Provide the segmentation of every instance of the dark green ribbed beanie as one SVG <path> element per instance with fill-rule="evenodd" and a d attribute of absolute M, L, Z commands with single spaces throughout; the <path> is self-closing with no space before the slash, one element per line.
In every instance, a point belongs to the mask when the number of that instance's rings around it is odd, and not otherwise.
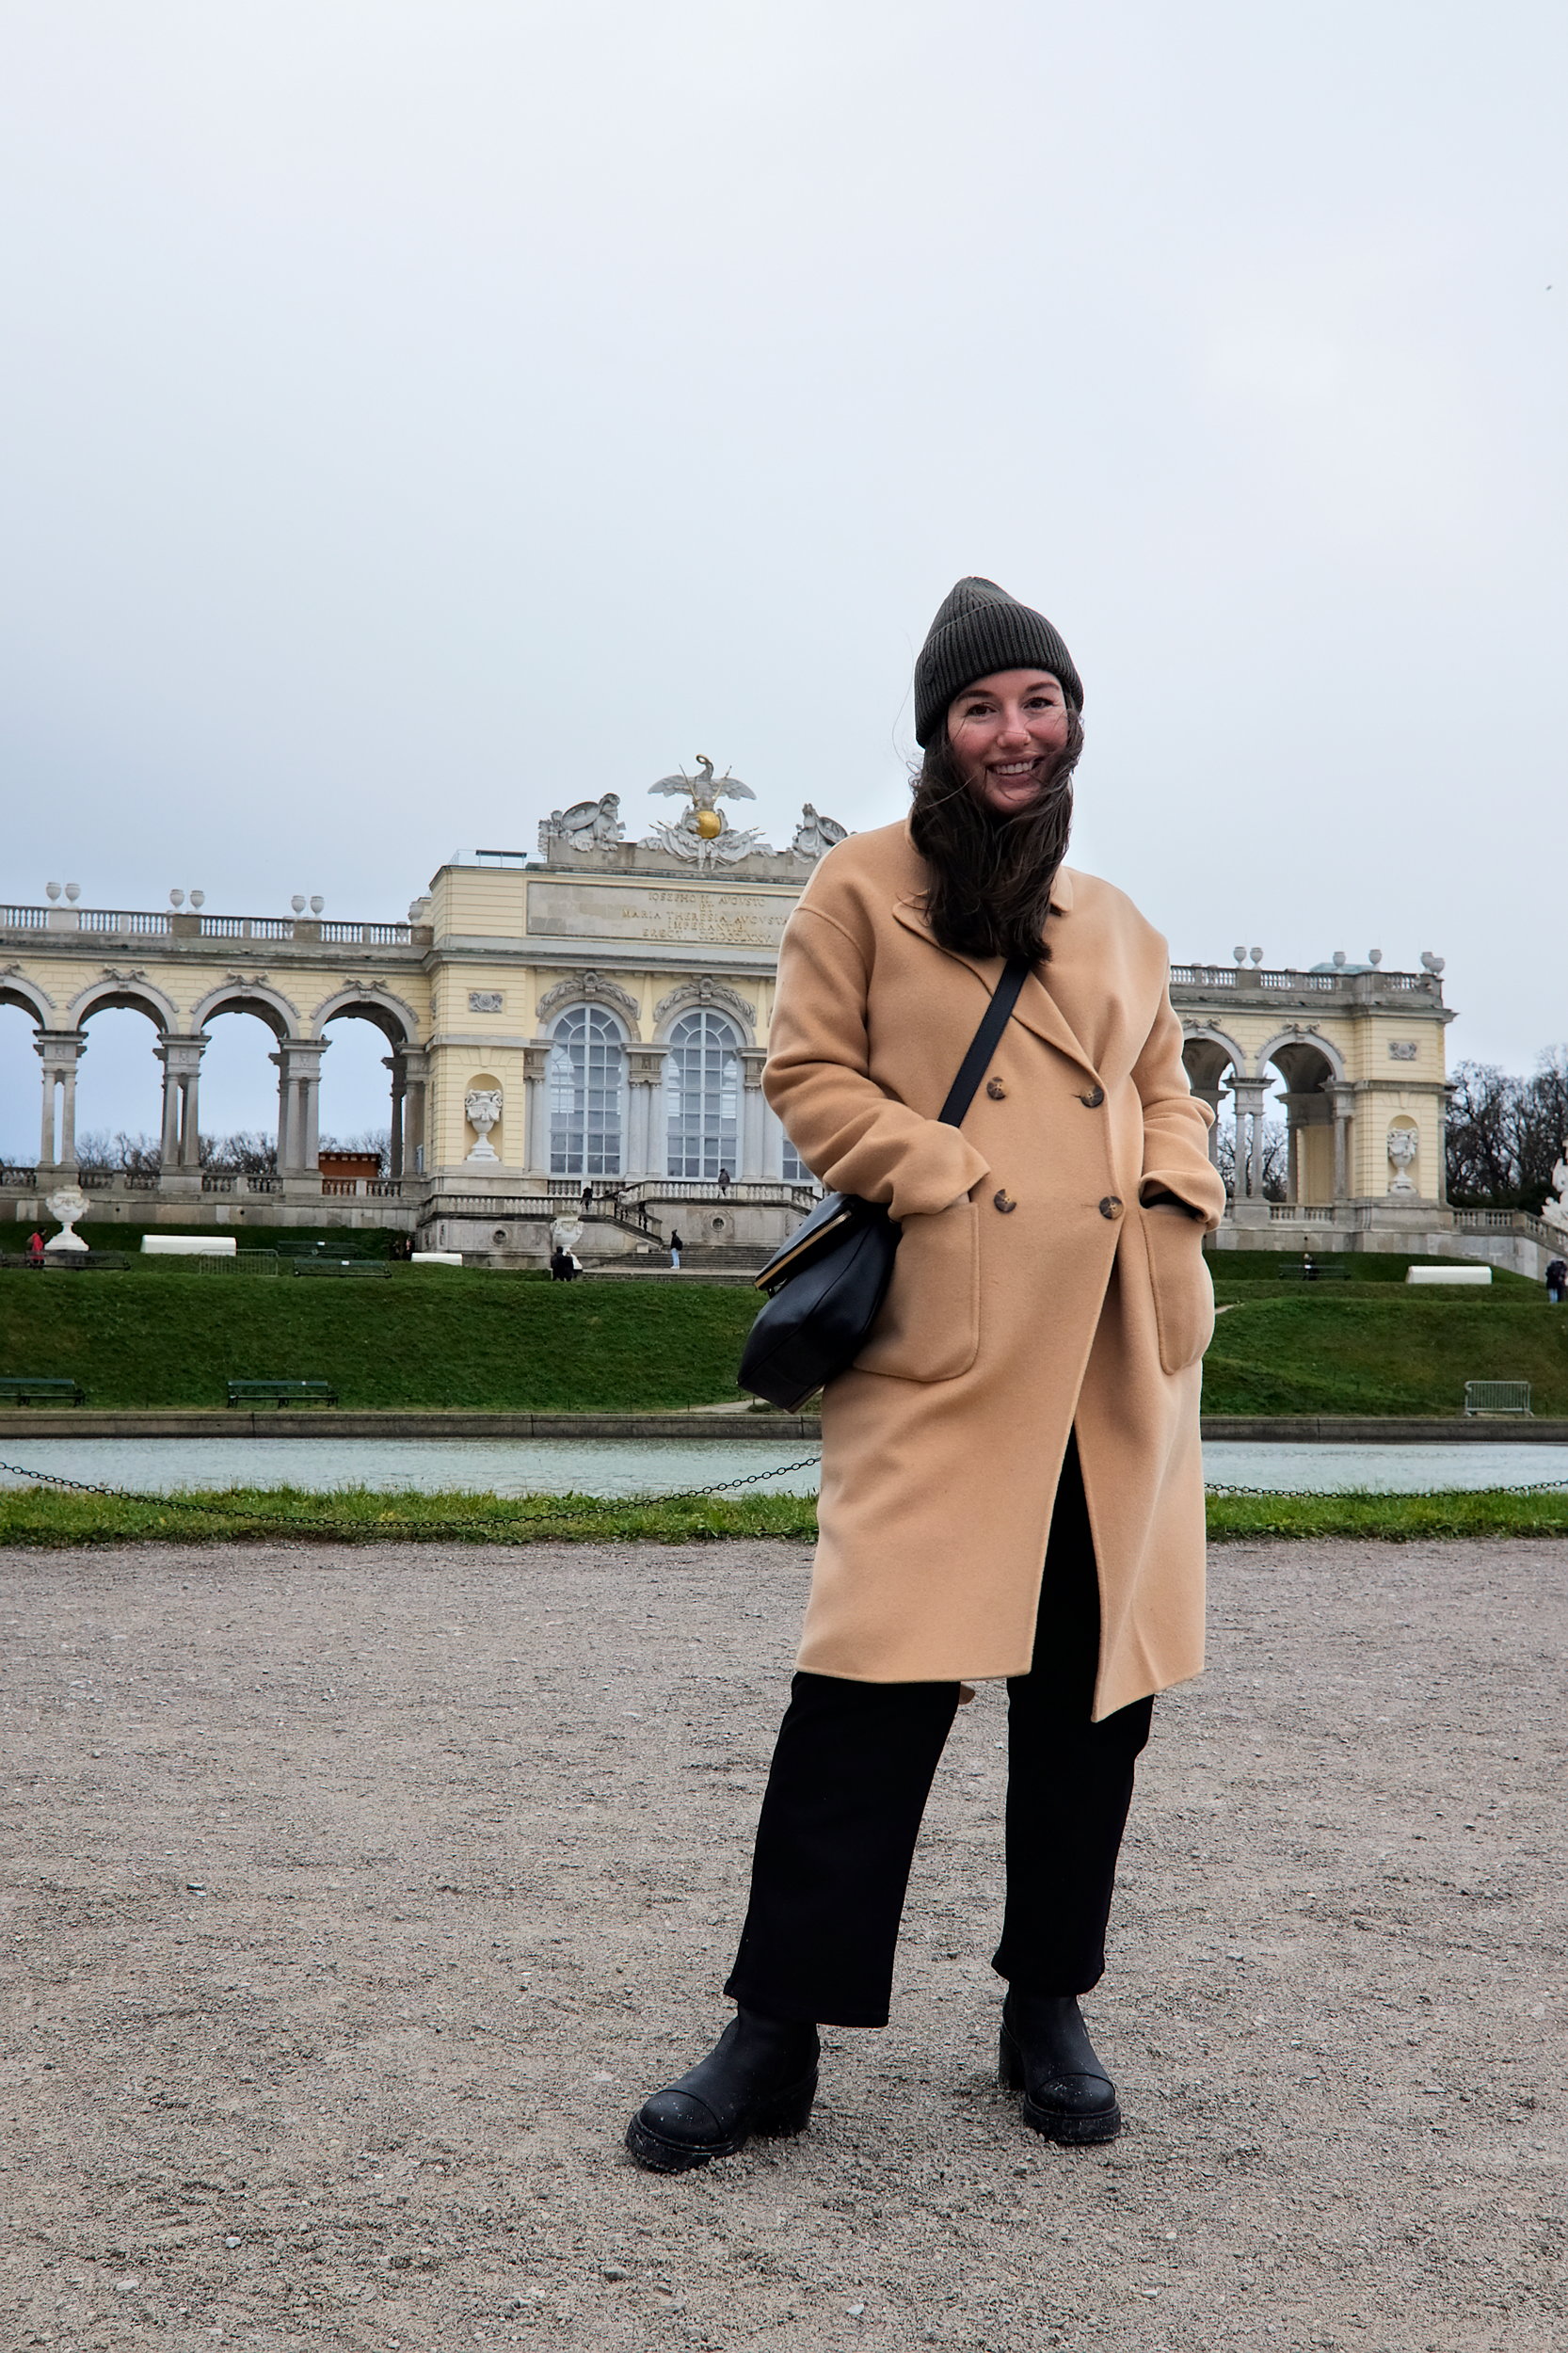
<path fill-rule="evenodd" d="M 959 581 L 938 610 L 916 663 L 914 685 L 917 739 L 923 748 L 936 736 L 952 697 L 979 679 L 1014 668 L 1038 668 L 1056 676 L 1069 700 L 1081 711 L 1084 690 L 1064 643 L 1049 621 L 985 578 L 972 576 Z"/>

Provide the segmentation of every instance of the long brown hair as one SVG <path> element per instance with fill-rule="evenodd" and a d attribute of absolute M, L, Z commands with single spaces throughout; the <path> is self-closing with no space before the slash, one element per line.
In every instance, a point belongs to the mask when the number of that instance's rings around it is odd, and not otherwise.
<path fill-rule="evenodd" d="M 913 778 L 912 840 L 928 866 L 926 916 L 940 945 L 975 956 L 1021 954 L 1033 962 L 1048 960 L 1050 952 L 1045 935 L 1051 888 L 1068 845 L 1073 806 L 1072 776 L 1084 743 L 1079 712 L 1069 703 L 1070 730 L 1067 742 L 1034 802 L 1015 815 L 1000 818 L 973 795 L 943 726 Z"/>

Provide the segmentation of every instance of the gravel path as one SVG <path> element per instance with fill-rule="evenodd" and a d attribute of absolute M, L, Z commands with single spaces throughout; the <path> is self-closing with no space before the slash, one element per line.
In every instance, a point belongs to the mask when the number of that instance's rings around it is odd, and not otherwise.
<path fill-rule="evenodd" d="M 1129 2122 L 1110 2151 L 1066 2153 L 1036 2139 L 994 2086 L 1002 1705 L 992 1689 L 960 1714 L 916 1866 L 893 2027 L 881 2036 L 831 2032 L 811 2132 L 675 2181 L 640 2174 L 618 2145 L 630 2107 L 704 2048 L 728 2012 L 715 1993 L 739 1919 L 744 1861 L 804 1590 L 804 1551 L 772 1544 L 500 1549 L 136 1548 L 7 1558 L 0 1672 L 9 1777 L 0 1963 L 7 2030 L 0 2340 L 7 2345 L 443 2352 L 452 2347 L 894 2349 L 1352 2347 L 1359 2353 L 1557 2353 L 1568 2341 L 1560 1828 L 1565 1544 L 1233 1545 L 1215 1551 L 1211 1672 L 1160 1705 L 1125 1863 L 1112 1973 L 1089 2009 Z"/>

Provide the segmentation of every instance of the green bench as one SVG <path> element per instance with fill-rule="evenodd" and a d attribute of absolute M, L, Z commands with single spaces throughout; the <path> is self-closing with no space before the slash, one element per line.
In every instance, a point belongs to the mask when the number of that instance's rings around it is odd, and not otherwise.
<path fill-rule="evenodd" d="M 1349 1268 L 1336 1254 L 1314 1259 L 1310 1267 L 1304 1262 L 1284 1261 L 1277 1270 L 1279 1279 L 1304 1281 L 1343 1281 L 1349 1279 Z"/>
<path fill-rule="evenodd" d="M 339 1401 L 337 1392 L 327 1381 L 312 1379 L 243 1379 L 227 1381 L 227 1403 L 231 1408 L 242 1404 L 268 1404 L 283 1407 L 295 1402 L 313 1402 L 336 1406 Z"/>
<path fill-rule="evenodd" d="M 73 1379 L 64 1378 L 20 1376 L 0 1376 L 0 1401 L 25 1406 L 35 1402 L 84 1404 L 87 1394 Z"/>
<path fill-rule="evenodd" d="M 292 1261 L 292 1273 L 297 1276 L 367 1276 L 390 1278 L 393 1271 L 392 1263 L 364 1259 L 331 1259 L 299 1258 Z"/>

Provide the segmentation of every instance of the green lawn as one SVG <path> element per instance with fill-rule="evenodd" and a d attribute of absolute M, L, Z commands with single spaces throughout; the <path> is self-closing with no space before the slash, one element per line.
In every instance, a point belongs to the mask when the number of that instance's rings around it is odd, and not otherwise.
<path fill-rule="evenodd" d="M 0 1545 L 40 1547 L 146 1541 L 193 1543 L 293 1538 L 342 1545 L 376 1542 L 461 1541 L 502 1545 L 601 1539 L 673 1542 L 765 1535 L 809 1543 L 816 1535 L 815 1498 L 776 1496 L 638 1501 L 552 1497 L 507 1498 L 461 1493 L 392 1496 L 356 1488 L 322 1495 L 290 1489 L 229 1491 L 194 1501 L 67 1494 L 38 1488 L 0 1492 Z M 1568 1495 L 1517 1496 L 1496 1491 L 1419 1496 L 1359 1495 L 1209 1498 L 1208 1514 L 1210 1538 L 1352 1538 L 1396 1540 L 1568 1535 Z"/>
<path fill-rule="evenodd" d="M 759 1302 L 749 1288 L 657 1283 L 552 1285 L 536 1275 L 396 1266 L 387 1279 L 264 1277 L 167 1260 L 138 1261 L 126 1273 L 0 1272 L 0 1373 L 76 1378 L 96 1406 L 223 1406 L 228 1378 L 324 1377 L 347 1407 L 564 1411 L 668 1409 L 731 1400 L 741 1347 Z M 1341 1283 L 1294 1285 L 1215 1262 L 1217 1288 L 1224 1304 L 1205 1369 L 1205 1407 L 1210 1414 L 1459 1416 L 1466 1378 L 1529 1380 L 1538 1416 L 1568 1416 L 1568 1309 L 1550 1310 L 1540 1287 L 1510 1278 L 1486 1290 L 1408 1289 L 1379 1273 Z"/>
<path fill-rule="evenodd" d="M 387 1280 L 168 1273 L 159 1275 L 0 1272 L 0 1373 L 76 1378 L 95 1407 L 224 1406 L 229 1378 L 326 1378 L 347 1408 L 486 1408 L 536 1411 L 667 1409 L 736 1398 L 735 1366 L 758 1301 L 750 1289 L 703 1285 L 571 1284 L 459 1269 L 396 1267 Z"/>

